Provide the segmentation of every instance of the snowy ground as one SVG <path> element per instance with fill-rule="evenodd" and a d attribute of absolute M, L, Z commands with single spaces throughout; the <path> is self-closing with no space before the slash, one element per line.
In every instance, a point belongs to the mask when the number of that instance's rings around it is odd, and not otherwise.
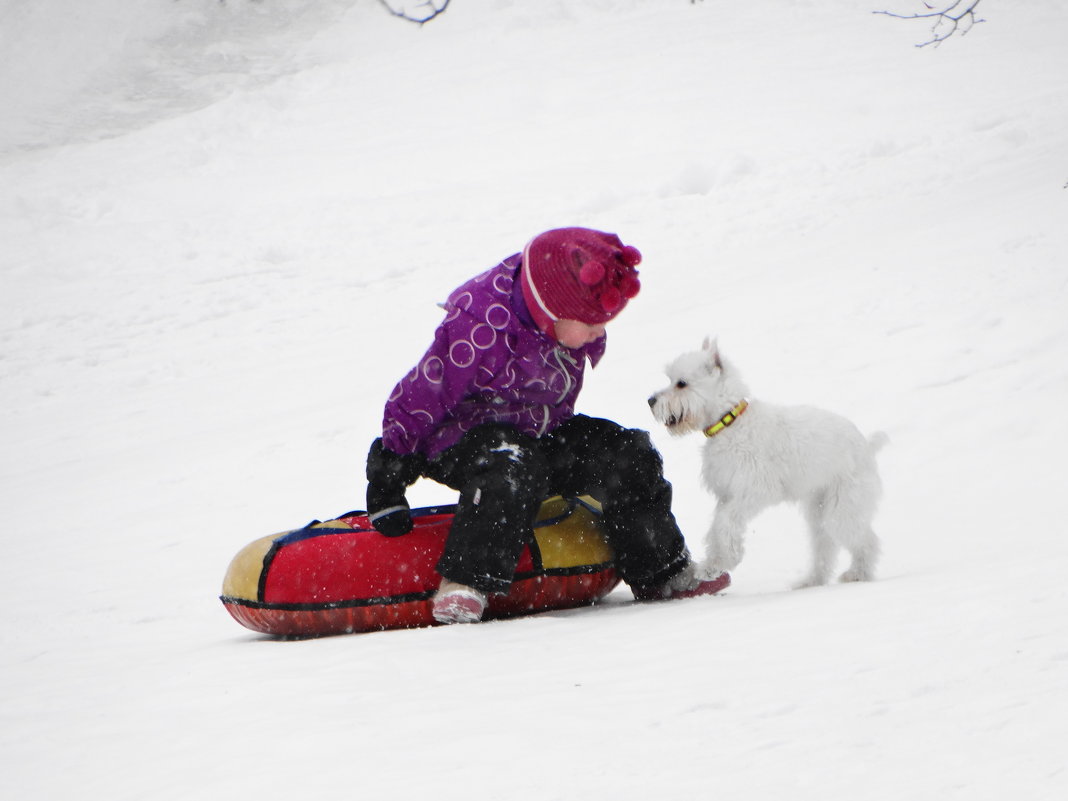
<path fill-rule="evenodd" d="M 0 760 L 6 797 L 27 799 L 414 798 L 1060 799 L 1068 796 L 1068 559 L 1066 471 L 1068 378 L 1068 7 L 1060 0 L 988 0 L 983 25 L 935 50 L 913 47 L 928 31 L 844 0 L 747 3 L 616 0 L 461 0 L 423 29 L 390 18 L 372 0 L 0 0 L 0 486 L 6 521 L 0 575 L 6 625 L 0 637 Z M 732 590 L 720 598 L 635 607 L 621 588 L 601 607 L 476 626 L 277 643 L 237 627 L 216 599 L 228 559 L 251 539 L 362 505 L 362 463 L 389 389 L 425 348 L 447 291 L 546 228 L 573 223 L 614 230 L 643 250 L 643 294 L 611 328 L 609 354 L 588 382 L 584 410 L 651 428 L 645 401 L 670 357 L 714 332 L 763 398 L 827 405 L 893 437 L 881 460 L 888 492 L 877 523 L 886 551 L 879 582 L 790 592 L 807 559 L 803 531 L 793 510 L 774 510 L 758 520 Z M 697 483 L 697 442 L 653 431 L 677 490 L 677 514 L 697 551 L 713 505 Z M 452 500 L 439 486 L 418 484 L 414 504 Z"/>

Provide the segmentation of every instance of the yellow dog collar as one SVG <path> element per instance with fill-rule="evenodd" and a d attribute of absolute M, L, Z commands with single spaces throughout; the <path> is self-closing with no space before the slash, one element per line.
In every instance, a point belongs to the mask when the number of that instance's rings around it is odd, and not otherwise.
<path fill-rule="evenodd" d="M 720 418 L 718 422 L 704 429 L 704 434 L 708 437 L 712 437 L 719 433 L 734 423 L 737 418 L 747 409 L 749 404 L 747 399 L 742 399 L 738 404 Z"/>

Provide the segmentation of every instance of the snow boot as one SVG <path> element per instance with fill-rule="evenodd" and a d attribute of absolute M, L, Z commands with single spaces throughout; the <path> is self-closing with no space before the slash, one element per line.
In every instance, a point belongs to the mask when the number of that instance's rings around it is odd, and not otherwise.
<path fill-rule="evenodd" d="M 704 580 L 698 578 L 695 574 L 694 564 L 690 563 L 670 580 L 658 586 L 636 586 L 631 588 L 635 599 L 641 601 L 682 599 L 717 594 L 731 585 L 730 573 L 723 572 Z"/>
<path fill-rule="evenodd" d="M 454 582 L 443 580 L 433 600 L 432 613 L 435 620 L 442 624 L 465 623 L 475 623 L 480 621 L 487 605 L 486 595 L 473 588 Z"/>

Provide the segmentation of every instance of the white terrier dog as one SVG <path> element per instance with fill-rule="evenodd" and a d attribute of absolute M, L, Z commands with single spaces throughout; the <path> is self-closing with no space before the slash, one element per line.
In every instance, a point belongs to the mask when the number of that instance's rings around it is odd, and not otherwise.
<path fill-rule="evenodd" d="M 867 440 L 851 422 L 833 413 L 810 407 L 775 405 L 752 400 L 737 370 L 722 358 L 715 340 L 706 340 L 702 350 L 681 355 L 665 370 L 672 382 L 647 400 L 656 419 L 677 435 L 702 430 L 707 437 L 703 453 L 703 481 L 718 501 L 706 542 L 706 557 L 699 571 L 705 578 L 736 568 L 744 554 L 743 536 L 750 521 L 762 510 L 785 501 L 800 502 L 812 540 L 813 562 L 810 574 L 797 587 L 824 585 L 829 580 L 840 546 L 852 555 L 852 564 L 839 578 L 843 581 L 872 580 L 880 546 L 871 524 L 882 489 L 874 454 L 888 439 L 881 432 Z"/>

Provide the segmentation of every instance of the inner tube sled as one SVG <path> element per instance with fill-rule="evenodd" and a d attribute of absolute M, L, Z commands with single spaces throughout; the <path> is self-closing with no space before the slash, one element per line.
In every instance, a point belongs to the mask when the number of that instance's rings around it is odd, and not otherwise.
<path fill-rule="evenodd" d="M 442 553 L 456 507 L 450 505 L 412 510 L 413 531 L 400 537 L 385 537 L 372 528 L 365 512 L 350 512 L 326 522 L 313 521 L 305 527 L 261 538 L 249 544 L 234 557 L 224 579 L 221 601 L 235 620 L 254 631 L 281 637 L 306 637 L 434 625 L 430 602 L 442 579 L 434 569 Z M 509 593 L 489 595 L 486 618 L 503 617 L 597 603 L 619 583 L 600 520 L 600 506 L 591 497 L 567 498 L 556 496 L 543 502 L 529 544 L 524 547 Z"/>

